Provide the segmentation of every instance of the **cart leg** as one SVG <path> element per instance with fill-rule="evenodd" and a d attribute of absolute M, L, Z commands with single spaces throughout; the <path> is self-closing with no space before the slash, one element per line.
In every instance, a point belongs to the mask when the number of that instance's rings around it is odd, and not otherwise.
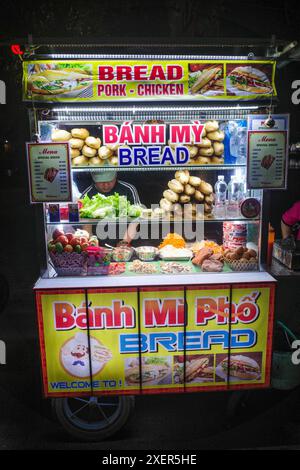
<path fill-rule="evenodd" d="M 134 397 L 130 396 L 107 396 L 88 397 L 52 398 L 52 406 L 54 414 L 65 430 L 74 437 L 82 441 L 99 441 L 107 438 L 111 436 L 121 429 L 127 422 L 134 408 Z"/>

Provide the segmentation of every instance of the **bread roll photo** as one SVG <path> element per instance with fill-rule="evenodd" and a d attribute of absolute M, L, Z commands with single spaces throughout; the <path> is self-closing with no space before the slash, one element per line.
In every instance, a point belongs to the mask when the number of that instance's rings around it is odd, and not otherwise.
<path fill-rule="evenodd" d="M 51 136 L 51 140 L 54 142 L 65 142 L 70 140 L 72 136 L 71 135 L 68 131 L 59 129 L 54 129 L 52 132 Z"/>
<path fill-rule="evenodd" d="M 78 138 L 84 140 L 89 136 L 89 131 L 87 129 L 83 128 L 75 128 L 71 130 L 72 137 L 74 138 Z"/>

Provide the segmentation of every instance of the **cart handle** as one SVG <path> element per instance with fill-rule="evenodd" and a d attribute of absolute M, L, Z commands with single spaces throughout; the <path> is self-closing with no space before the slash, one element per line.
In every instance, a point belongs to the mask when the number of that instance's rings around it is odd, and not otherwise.
<path fill-rule="evenodd" d="M 298 340 L 298 339 L 292 331 L 282 322 L 278 320 L 277 323 L 278 326 L 282 328 L 284 332 L 288 335 L 294 340 Z"/>

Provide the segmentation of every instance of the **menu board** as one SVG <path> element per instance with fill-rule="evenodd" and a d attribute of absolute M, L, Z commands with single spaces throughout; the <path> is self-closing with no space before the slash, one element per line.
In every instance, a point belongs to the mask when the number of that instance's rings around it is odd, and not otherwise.
<path fill-rule="evenodd" d="M 286 187 L 288 152 L 288 139 L 289 115 L 276 115 L 272 116 L 272 127 L 268 127 L 266 123 L 268 115 L 255 115 L 248 118 L 248 146 L 247 150 L 248 162 L 248 189 L 285 189 Z"/>
<path fill-rule="evenodd" d="M 31 203 L 54 202 L 72 202 L 72 188 L 70 171 L 70 162 L 69 147 L 68 143 L 27 143 L 27 153 Z"/>

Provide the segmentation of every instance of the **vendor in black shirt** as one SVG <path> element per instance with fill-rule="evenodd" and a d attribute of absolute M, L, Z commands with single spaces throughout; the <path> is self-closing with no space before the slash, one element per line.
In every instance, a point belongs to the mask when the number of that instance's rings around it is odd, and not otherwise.
<path fill-rule="evenodd" d="M 99 193 L 108 196 L 113 195 L 115 192 L 122 196 L 126 196 L 128 200 L 131 204 L 141 205 L 138 193 L 135 187 L 131 184 L 121 180 L 117 179 L 117 171 L 110 171 L 96 170 L 91 172 L 91 176 L 93 181 L 93 184 L 86 188 L 84 192 L 81 194 L 81 198 L 87 195 L 91 198 L 93 196 Z"/>

